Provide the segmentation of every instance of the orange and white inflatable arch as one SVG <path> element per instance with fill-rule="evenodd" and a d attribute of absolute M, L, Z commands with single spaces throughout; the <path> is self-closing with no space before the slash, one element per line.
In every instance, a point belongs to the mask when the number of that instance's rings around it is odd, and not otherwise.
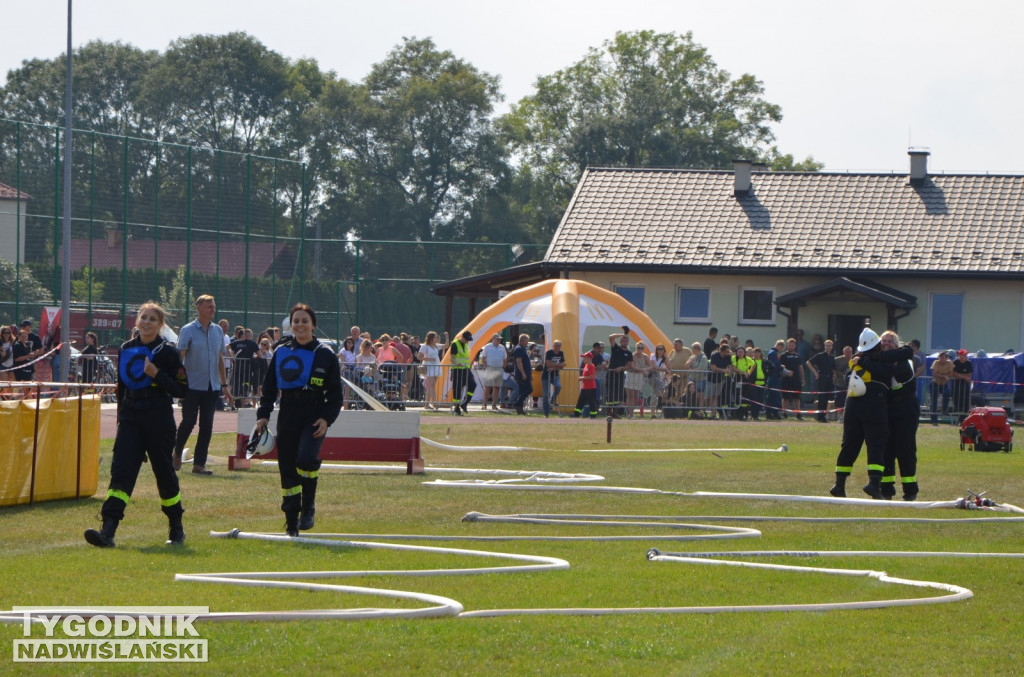
<path fill-rule="evenodd" d="M 536 283 L 510 293 L 481 312 L 466 326 L 451 337 L 453 341 L 467 331 L 472 333 L 469 355 L 474 356 L 490 341 L 490 337 L 511 325 L 540 325 L 544 327 L 546 349 L 550 349 L 552 339 L 561 340 L 568 371 L 562 379 L 563 391 L 573 393 L 577 385 L 577 372 L 572 370 L 580 363 L 583 336 L 588 328 L 594 326 L 608 327 L 611 333 L 618 333 L 623 325 L 629 326 L 632 340 L 643 340 L 650 352 L 659 343 L 670 346 L 669 340 L 647 315 L 618 294 L 585 281 L 568 279 L 553 279 Z M 443 365 L 450 365 L 450 356 L 446 353 L 442 361 Z M 447 384 L 439 384 L 445 394 L 448 390 Z M 512 337 L 513 344 L 518 337 Z"/>

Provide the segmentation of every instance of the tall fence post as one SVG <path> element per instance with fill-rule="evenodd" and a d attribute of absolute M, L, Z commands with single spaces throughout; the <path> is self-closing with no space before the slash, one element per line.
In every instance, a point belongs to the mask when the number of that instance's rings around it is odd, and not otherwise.
<path fill-rule="evenodd" d="M 58 225 L 60 197 L 61 193 L 60 186 L 61 157 L 60 150 L 60 129 L 55 127 L 54 166 L 53 207 L 53 262 L 51 288 L 51 292 L 54 299 L 59 299 L 59 289 L 57 279 L 59 266 Z"/>
<path fill-rule="evenodd" d="M 95 164 L 96 134 L 94 130 L 91 135 L 90 162 L 89 197 L 89 269 L 92 278 L 89 282 L 88 293 L 87 326 L 92 326 L 93 294 L 93 284 L 95 267 L 93 257 L 94 251 L 95 201 Z"/>
<path fill-rule="evenodd" d="M 128 199 L 130 183 L 129 176 L 129 142 L 128 137 L 124 137 L 123 154 L 123 192 L 122 201 L 123 205 L 121 242 L 122 246 L 122 280 L 121 309 L 122 327 L 127 337 L 129 331 L 127 325 L 127 296 L 128 242 L 129 238 L 128 227 Z"/>
<path fill-rule="evenodd" d="M 249 326 L 248 318 L 249 296 L 249 280 L 250 270 L 249 266 L 251 222 L 251 185 L 252 155 L 247 153 L 246 158 L 245 206 L 245 247 L 246 251 L 245 260 L 243 286 L 243 326 Z"/>
<path fill-rule="evenodd" d="M 15 286 L 15 318 L 20 318 L 20 288 L 21 266 L 23 262 L 22 248 L 21 205 L 21 124 L 19 120 L 16 125 L 16 221 Z"/>
<path fill-rule="evenodd" d="M 192 200 L 193 148 L 190 144 L 187 148 L 186 202 L 186 247 L 185 290 L 192 290 L 191 279 L 191 248 L 192 240 L 191 236 L 192 226 Z"/>
<path fill-rule="evenodd" d="M 153 267 L 154 277 L 152 298 L 159 299 L 159 249 L 160 231 L 159 218 L 160 196 L 160 173 L 162 154 L 162 144 L 156 143 L 156 150 L 154 172 L 154 265 Z"/>

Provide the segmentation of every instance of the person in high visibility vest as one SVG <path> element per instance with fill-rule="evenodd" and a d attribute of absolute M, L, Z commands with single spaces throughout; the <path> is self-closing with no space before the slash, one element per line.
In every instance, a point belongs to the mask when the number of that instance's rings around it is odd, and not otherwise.
<path fill-rule="evenodd" d="M 454 413 L 460 416 L 468 412 L 467 405 L 474 395 L 476 384 L 471 368 L 471 357 L 469 353 L 469 342 L 473 340 L 471 332 L 465 330 L 460 337 L 452 342 L 449 353 L 453 400 L 454 404 Z"/>
<path fill-rule="evenodd" d="M 752 372 L 752 383 L 749 389 L 750 397 L 750 410 L 752 420 L 757 421 L 763 408 L 766 380 L 763 351 L 758 347 L 754 347 L 753 352 L 754 369 Z"/>
<path fill-rule="evenodd" d="M 740 401 L 735 416 L 740 420 L 747 420 L 750 409 L 751 393 L 752 389 L 750 385 L 755 367 L 754 359 L 746 356 L 746 349 L 739 345 L 731 359 L 732 365 L 735 370 L 736 380 L 740 388 Z"/>

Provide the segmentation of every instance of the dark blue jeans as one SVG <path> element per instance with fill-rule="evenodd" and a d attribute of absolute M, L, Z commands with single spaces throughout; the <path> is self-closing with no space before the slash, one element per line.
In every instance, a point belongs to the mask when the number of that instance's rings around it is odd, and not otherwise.
<path fill-rule="evenodd" d="M 174 450 L 175 454 L 181 454 L 198 418 L 199 426 L 198 438 L 193 452 L 194 466 L 206 466 L 209 444 L 212 436 L 215 410 L 217 403 L 220 399 L 220 391 L 206 390 L 208 391 L 190 390 L 182 402 L 182 420 L 177 430 Z"/>
<path fill-rule="evenodd" d="M 517 377 L 516 384 L 517 382 L 518 391 L 514 406 L 517 410 L 522 409 L 524 403 L 532 394 L 533 385 L 531 380 L 522 380 Z"/>

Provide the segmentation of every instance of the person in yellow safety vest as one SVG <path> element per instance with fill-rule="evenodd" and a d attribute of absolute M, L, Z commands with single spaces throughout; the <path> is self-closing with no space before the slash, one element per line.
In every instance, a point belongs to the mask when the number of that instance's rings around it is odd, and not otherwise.
<path fill-rule="evenodd" d="M 452 342 L 449 354 L 450 358 L 452 390 L 455 414 L 460 416 L 468 412 L 467 405 L 474 395 L 476 383 L 470 367 L 471 363 L 468 343 L 473 340 L 471 332 L 465 330 L 459 338 Z"/>
<path fill-rule="evenodd" d="M 764 399 L 766 378 L 764 367 L 763 351 L 758 347 L 753 348 L 754 369 L 752 373 L 752 379 L 753 383 L 749 386 L 751 410 L 751 419 L 757 421 L 761 412 Z"/>
<path fill-rule="evenodd" d="M 741 389 L 741 400 L 736 411 L 737 418 L 741 420 L 746 420 L 750 411 L 750 406 L 751 390 L 750 381 L 754 378 L 753 374 L 755 367 L 755 363 L 753 359 L 746 356 L 745 347 L 738 346 L 732 358 L 732 364 L 736 372 L 736 380 Z"/>

